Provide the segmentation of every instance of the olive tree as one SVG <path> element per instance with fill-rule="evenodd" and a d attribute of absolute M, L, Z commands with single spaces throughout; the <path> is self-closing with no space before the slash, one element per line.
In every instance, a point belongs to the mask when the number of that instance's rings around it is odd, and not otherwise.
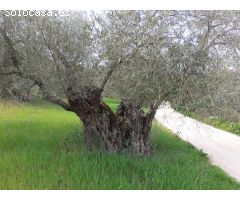
<path fill-rule="evenodd" d="M 205 76 L 212 67 L 210 60 L 217 55 L 221 55 L 218 50 L 210 47 L 220 44 L 220 39 L 225 33 L 218 30 L 213 31 L 209 21 L 212 12 L 200 14 L 195 12 L 179 11 L 108 11 L 99 13 L 79 12 L 74 12 L 68 17 L 8 17 L 2 16 L 0 29 L 1 41 L 4 45 L 2 49 L 2 58 L 0 74 L 8 80 L 12 79 L 20 88 L 21 83 L 38 87 L 42 98 L 60 106 L 67 111 L 75 113 L 82 121 L 84 128 L 85 143 L 89 149 L 100 148 L 113 152 L 117 152 L 128 149 L 138 154 L 149 154 L 151 150 L 149 144 L 149 136 L 154 116 L 160 104 L 165 101 L 175 102 L 180 100 L 182 93 L 188 94 L 187 86 Z M 122 101 L 115 112 L 102 100 L 106 90 L 112 90 L 116 89 L 118 96 Z M 201 87 L 201 91 L 206 93 L 205 87 Z M 148 111 L 144 112 L 143 107 L 148 107 Z M 221 11 L 218 15 L 222 17 Z"/>

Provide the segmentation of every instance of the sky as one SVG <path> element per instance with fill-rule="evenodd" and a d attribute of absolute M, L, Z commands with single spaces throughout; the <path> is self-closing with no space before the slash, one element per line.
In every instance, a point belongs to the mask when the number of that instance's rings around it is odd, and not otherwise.
<path fill-rule="evenodd" d="M 79 10 L 96 10 L 119 9 L 135 9 L 135 10 L 139 9 L 144 10 L 148 9 L 157 10 L 155 9 L 166 10 L 185 10 L 183 9 L 193 10 L 221 9 L 225 10 L 228 9 L 240 10 L 240 1 L 236 0 L 227 0 L 223 1 L 219 0 L 63 0 L 65 1 L 59 0 L 2 0 L 1 2 L 0 9 L 61 9 L 66 10 L 70 9 Z"/>

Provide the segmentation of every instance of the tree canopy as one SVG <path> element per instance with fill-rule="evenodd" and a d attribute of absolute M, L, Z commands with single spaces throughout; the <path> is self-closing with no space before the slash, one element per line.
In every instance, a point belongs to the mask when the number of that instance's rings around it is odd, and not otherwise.
<path fill-rule="evenodd" d="M 217 76 L 226 70 L 228 75 L 238 71 L 240 29 L 240 16 L 238 11 L 128 11 L 78 12 L 74 11 L 68 16 L 44 16 L 40 17 L 26 16 L 17 17 L 5 16 L 2 11 L 0 18 L 0 92 L 2 96 L 11 96 L 15 97 L 24 92 L 27 96 L 31 95 L 29 91 L 34 87 L 39 89 L 38 95 L 45 99 L 62 107 L 66 110 L 76 112 L 83 121 L 87 112 L 76 110 L 81 105 L 95 106 L 101 102 L 104 94 L 113 96 L 122 99 L 122 108 L 115 114 L 126 121 L 126 117 L 133 123 L 130 119 L 134 114 L 128 115 L 122 113 L 126 105 L 131 112 L 138 110 L 137 116 L 142 115 L 141 107 L 148 106 L 149 110 L 144 119 L 148 119 L 150 124 L 159 105 L 164 101 L 168 101 L 175 105 L 187 106 L 192 109 L 208 104 L 215 108 L 219 106 L 220 99 L 224 97 L 216 93 L 216 86 Z M 238 83 L 238 77 L 232 85 Z M 98 107 L 103 112 L 107 111 L 106 107 L 104 111 Z"/>

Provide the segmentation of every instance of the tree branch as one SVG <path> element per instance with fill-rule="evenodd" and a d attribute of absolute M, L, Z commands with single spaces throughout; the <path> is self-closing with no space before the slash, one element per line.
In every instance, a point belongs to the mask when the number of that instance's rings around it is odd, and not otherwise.
<path fill-rule="evenodd" d="M 112 75 L 116 68 L 120 65 L 122 65 L 120 64 L 124 61 L 121 59 L 120 58 L 117 62 L 113 62 L 110 66 L 110 70 L 109 70 L 104 78 L 100 87 L 101 90 L 103 90 L 106 84 Z"/>
<path fill-rule="evenodd" d="M 103 91 L 106 84 L 112 75 L 113 73 L 117 68 L 119 66 L 125 61 L 127 60 L 135 54 L 139 49 L 141 47 L 147 43 L 148 45 L 149 41 L 149 38 L 148 40 L 143 42 L 136 46 L 134 50 L 129 54 L 124 57 L 120 58 L 116 61 L 111 63 L 110 66 L 110 68 L 103 80 L 100 86 L 100 89 Z"/>
<path fill-rule="evenodd" d="M 69 104 L 65 102 L 61 99 L 51 94 L 47 90 L 42 80 L 38 78 L 33 75 L 27 74 L 23 74 L 22 72 L 16 71 L 13 71 L 9 72 L 0 72 L 0 75 L 8 76 L 13 75 L 15 75 L 21 78 L 22 78 L 33 81 L 40 89 L 42 93 L 42 97 L 43 99 L 55 104 L 59 105 L 60 106 L 66 110 L 68 111 L 72 111 L 70 106 Z"/>
<path fill-rule="evenodd" d="M 14 54 L 11 54 L 10 60 L 11 58 L 13 65 L 13 66 L 17 69 L 9 72 L 0 72 L 0 75 L 8 76 L 13 75 L 15 75 L 21 78 L 22 78 L 33 81 L 34 83 L 34 84 L 38 85 L 38 86 L 42 92 L 43 98 L 44 99 L 50 102 L 58 105 L 68 111 L 72 111 L 70 105 L 59 98 L 51 94 L 50 93 L 45 86 L 43 81 L 39 78 L 33 75 L 24 73 L 20 70 L 19 66 L 20 64 L 16 49 L 14 48 L 12 40 L 9 37 L 3 28 L 0 27 L 0 32 L 3 37 L 4 40 L 8 46 L 8 47 L 11 51 L 11 53 L 14 52 Z"/>
<path fill-rule="evenodd" d="M 43 31 L 37 22 L 38 29 L 39 29 L 44 41 L 44 42 L 46 45 L 48 49 L 55 64 L 57 68 L 57 73 L 62 86 L 65 93 L 66 95 L 67 91 L 66 93 L 67 89 L 66 88 L 62 77 L 61 74 L 62 73 L 59 65 L 57 61 L 57 59 L 54 54 L 52 49 L 51 46 L 47 40 L 47 39 Z M 66 68 L 66 63 L 68 68 L 69 65 L 66 59 L 63 55 L 61 55 L 62 57 L 60 58 L 65 58 L 64 63 L 62 59 L 60 59 L 63 63 Z M 58 59 L 60 55 L 59 54 L 60 53 L 62 52 L 58 51 L 58 57 Z"/>

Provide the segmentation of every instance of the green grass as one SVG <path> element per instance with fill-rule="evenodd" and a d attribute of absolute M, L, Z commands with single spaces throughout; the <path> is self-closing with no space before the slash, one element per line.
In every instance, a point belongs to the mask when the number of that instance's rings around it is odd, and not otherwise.
<path fill-rule="evenodd" d="M 225 131 L 230 132 L 232 133 L 240 136 L 240 123 L 227 121 L 228 120 L 221 119 L 217 117 L 206 117 L 204 118 L 196 114 L 195 112 L 189 111 L 183 108 L 179 107 L 180 108 L 176 108 L 177 111 L 186 116 L 200 121 L 214 127 Z"/>
<path fill-rule="evenodd" d="M 119 104 L 120 100 L 114 99 L 109 98 L 105 97 L 104 100 L 111 108 L 111 109 L 115 111 L 117 108 Z M 146 107 L 141 108 L 143 109 L 144 113 L 146 113 L 150 110 Z"/>
<path fill-rule="evenodd" d="M 101 151 L 89 152 L 84 149 L 82 138 L 82 128 L 81 123 L 77 117 L 72 113 L 63 111 L 61 108 L 44 102 L 36 102 L 31 104 L 20 104 L 16 105 L 7 103 L 0 103 L 0 189 L 239 189 L 240 185 L 235 182 L 222 171 L 218 168 L 210 165 L 205 155 L 195 149 L 187 143 L 180 140 L 169 132 L 169 131 L 154 124 L 151 136 L 151 142 L 154 152 L 152 156 L 148 157 L 140 157 L 124 153 L 120 154 L 99 152 Z M 107 103 L 115 110 L 118 103 L 117 101 L 106 99 Z"/>
<path fill-rule="evenodd" d="M 115 99 L 107 98 L 105 96 L 104 100 L 111 108 L 111 109 L 115 111 L 117 108 L 119 104 L 119 101 Z"/>
<path fill-rule="evenodd" d="M 240 123 L 225 121 L 227 120 L 220 119 L 216 117 L 208 117 L 203 120 L 203 122 L 212 126 L 220 129 L 226 131 L 233 133 L 240 136 Z"/>

